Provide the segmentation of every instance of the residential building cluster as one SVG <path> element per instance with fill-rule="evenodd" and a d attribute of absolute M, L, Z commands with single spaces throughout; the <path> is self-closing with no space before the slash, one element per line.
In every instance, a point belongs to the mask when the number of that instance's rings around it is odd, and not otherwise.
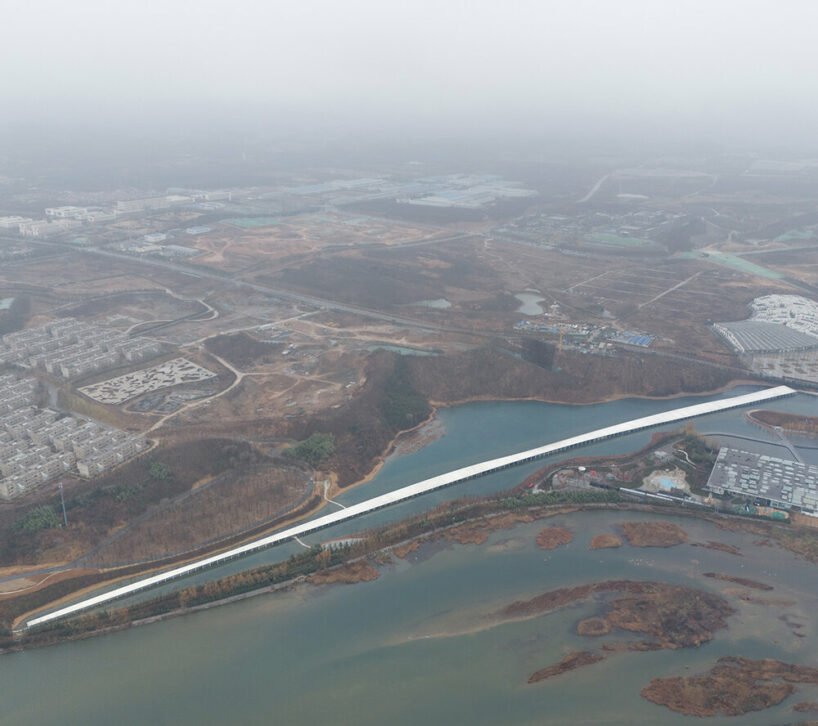
<path fill-rule="evenodd" d="M 69 219 L 79 221 L 85 221 L 93 223 L 100 222 L 112 221 L 116 219 L 116 212 L 113 210 L 94 207 L 90 208 L 73 206 L 59 206 L 61 207 L 47 208 L 45 210 L 46 217 L 57 220 L 62 219 Z"/>
<path fill-rule="evenodd" d="M 204 191 L 194 190 L 181 194 L 169 194 L 161 196 L 130 200 L 117 201 L 113 208 L 87 207 L 68 205 L 45 208 L 45 218 L 41 219 L 19 216 L 0 216 L 0 229 L 14 231 L 23 237 L 46 238 L 80 228 L 86 224 L 113 222 L 121 215 L 157 210 L 163 210 L 185 205 L 232 199 L 232 192 L 224 190 Z"/>
<path fill-rule="evenodd" d="M 119 365 L 139 362 L 159 355 L 163 349 L 162 344 L 154 340 L 141 338 L 133 339 L 118 331 L 70 318 L 63 318 L 38 327 L 8 334 L 0 338 L 0 364 L 13 364 L 24 367 L 44 370 L 48 373 L 66 379 L 71 379 L 110 369 Z"/>
<path fill-rule="evenodd" d="M 90 478 L 99 475 L 143 451 L 147 445 L 146 439 L 95 422 L 62 415 L 52 410 L 37 407 L 37 382 L 33 379 L 0 374 L 0 499 L 11 499 L 68 473 Z"/>
<path fill-rule="evenodd" d="M 15 216 L 4 216 L 0 217 L 0 229 L 11 230 L 18 230 L 20 224 L 22 224 L 35 221 L 29 217 Z"/>
<path fill-rule="evenodd" d="M 82 227 L 82 222 L 74 219 L 58 219 L 52 220 L 42 219 L 23 222 L 18 224 L 17 230 L 20 235 L 26 237 L 42 238 L 49 237 Z"/>

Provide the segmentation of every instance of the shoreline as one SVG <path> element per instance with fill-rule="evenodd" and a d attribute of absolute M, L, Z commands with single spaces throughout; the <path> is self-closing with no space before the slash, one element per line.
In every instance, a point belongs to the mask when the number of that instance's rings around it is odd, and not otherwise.
<path fill-rule="evenodd" d="M 758 414 L 773 413 L 777 413 L 766 408 L 748 410 L 745 414 L 746 419 L 752 424 L 769 432 L 774 432 L 779 429 L 786 434 L 811 439 L 818 439 L 818 430 L 814 431 L 806 431 L 790 427 L 784 422 L 777 424 L 768 422 L 758 417 Z M 818 425 L 818 417 L 814 416 L 787 414 L 777 414 L 783 417 L 786 421 L 792 423 L 792 419 L 807 421 L 814 425 Z"/>
<path fill-rule="evenodd" d="M 330 492 L 341 493 L 368 482 L 374 478 L 395 450 L 401 438 L 419 430 L 436 419 L 440 409 L 452 408 L 473 403 L 500 403 L 533 402 L 552 405 L 571 406 L 590 406 L 609 403 L 629 399 L 636 399 L 657 401 L 670 400 L 687 397 L 702 397 L 720 394 L 741 386 L 749 385 L 763 387 L 761 383 L 747 379 L 738 379 L 718 388 L 700 392 L 683 392 L 662 396 L 653 396 L 624 393 L 611 395 L 590 402 L 573 402 L 542 397 L 516 397 L 476 396 L 449 401 L 428 400 L 432 410 L 426 419 L 409 429 L 405 429 L 395 435 L 384 452 L 377 457 L 371 470 L 362 478 L 342 487 L 335 486 Z"/>
<path fill-rule="evenodd" d="M 614 402 L 629 399 L 633 399 L 657 401 L 670 400 L 687 397 L 697 397 L 710 396 L 726 392 L 741 386 L 769 387 L 768 384 L 756 380 L 746 379 L 735 379 L 720 387 L 703 391 L 681 392 L 665 395 L 653 395 L 629 393 L 610 394 L 592 401 L 570 401 L 555 399 L 551 399 L 541 396 L 513 397 L 498 397 L 489 395 L 468 397 L 451 401 L 442 401 L 430 400 L 430 405 L 436 410 L 440 408 L 448 408 L 472 403 L 491 402 L 503 403 L 507 402 L 530 401 L 554 405 L 573 406 L 590 406 Z"/>
<path fill-rule="evenodd" d="M 28 643 L 22 642 L 13 646 L 0 648 L 0 656 L 37 648 L 42 648 L 97 637 L 180 617 L 260 596 L 288 591 L 309 583 L 312 573 L 295 575 L 290 579 L 191 606 L 176 607 L 167 611 L 96 629 L 59 636 L 52 641 Z M 580 515 L 598 512 L 630 512 L 710 522 L 715 527 L 728 529 L 732 527 L 724 524 L 738 521 L 739 528 L 745 519 L 716 512 L 681 509 L 668 505 L 650 504 L 634 501 L 599 501 L 579 503 L 562 502 L 546 505 L 532 504 L 527 508 L 533 511 L 533 521 L 550 518 L 564 514 Z M 480 514 L 426 531 L 362 554 L 356 554 L 324 570 L 330 572 L 347 566 L 355 562 L 380 557 L 388 557 L 401 547 L 414 542 L 438 538 L 448 530 L 481 521 L 490 521 L 509 512 L 501 508 L 497 499 L 498 510 Z M 781 526 L 771 522 L 753 520 L 745 523 L 757 526 Z M 334 587 L 341 583 L 319 586 Z M 773 544 L 786 550 L 779 542 Z M 399 526 L 402 522 L 392 523 Z"/>
<path fill-rule="evenodd" d="M 556 405 L 577 406 L 587 406 L 631 398 L 655 400 L 670 400 L 683 397 L 698 397 L 711 396 L 750 383 L 739 379 L 712 391 L 698 393 L 681 393 L 655 397 L 624 394 L 608 397 L 603 400 L 586 403 L 552 401 L 541 397 L 511 398 L 499 399 L 488 396 L 448 402 L 430 401 L 431 412 L 423 421 L 396 434 L 389 443 L 385 451 L 377 457 L 373 466 L 363 478 L 343 487 L 338 486 L 336 472 L 327 472 L 331 482 L 327 497 L 332 500 L 339 494 L 368 482 L 375 478 L 403 439 L 417 432 L 435 420 L 441 408 L 451 408 L 473 402 L 506 402 L 529 401 Z M 235 539 L 227 538 L 211 549 L 204 549 L 179 558 L 157 563 L 135 573 L 130 573 L 102 582 L 103 589 L 128 577 L 149 575 L 170 565 L 191 561 L 217 553 L 228 547 L 254 540 L 261 535 L 274 532 L 287 523 L 303 521 L 324 509 L 329 503 L 321 494 L 314 491 L 315 504 L 303 512 L 266 525 L 262 525 L 251 533 L 238 534 Z M 22 621 L 82 594 L 99 588 L 99 584 L 87 586 L 27 611 L 14 618 L 13 629 Z"/>

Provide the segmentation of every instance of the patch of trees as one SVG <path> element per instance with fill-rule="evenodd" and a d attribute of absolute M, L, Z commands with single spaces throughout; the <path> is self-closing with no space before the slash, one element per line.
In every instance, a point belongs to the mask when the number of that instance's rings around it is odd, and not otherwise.
<path fill-rule="evenodd" d="M 691 250 L 694 246 L 692 239 L 695 236 L 704 234 L 706 231 L 706 226 L 703 220 L 697 217 L 687 217 L 682 220 L 668 224 L 658 230 L 657 240 L 665 244 L 670 253 Z"/>
<path fill-rule="evenodd" d="M 524 338 L 522 342 L 522 356 L 524 360 L 547 370 L 552 370 L 556 351 L 555 344 L 533 338 Z"/>
<path fill-rule="evenodd" d="M 431 410 L 427 399 L 416 390 L 410 381 L 408 364 L 405 356 L 398 356 L 391 374 L 386 382 L 380 408 L 387 423 L 394 431 L 398 431 L 411 428 L 427 418 Z"/>
<path fill-rule="evenodd" d="M 30 314 L 31 306 L 31 299 L 27 296 L 20 296 L 15 298 L 8 310 L 0 312 L 0 336 L 21 330 L 24 326 Z"/>
<path fill-rule="evenodd" d="M 314 468 L 318 467 L 335 452 L 335 442 L 333 434 L 319 433 L 314 433 L 306 439 L 291 447 L 285 451 L 285 455 L 305 462 Z"/>
<path fill-rule="evenodd" d="M 369 357 L 366 372 L 366 382 L 360 394 L 337 409 L 329 409 L 313 417 L 289 421 L 285 435 L 292 439 L 303 440 L 317 433 L 333 435 L 336 450 L 324 463 L 337 473 L 339 484 L 345 486 L 361 479 L 368 474 L 377 458 L 384 454 L 397 434 L 416 425 L 429 416 L 431 408 L 426 397 L 419 392 L 412 382 L 407 358 L 388 351 L 377 351 Z"/>
<path fill-rule="evenodd" d="M 570 403 L 593 402 L 612 395 L 644 395 L 659 396 L 685 392 L 699 392 L 718 389 L 731 379 L 730 373 L 722 369 L 650 355 L 620 353 L 615 356 L 589 355 L 567 350 L 557 356 L 558 369 L 549 370 L 504 353 L 498 348 L 488 346 L 459 354 L 429 357 L 413 357 L 409 362 L 414 388 L 431 400 L 453 402 L 477 398 L 539 398 Z"/>
<path fill-rule="evenodd" d="M 41 505 L 31 509 L 18 519 L 14 524 L 15 529 L 26 532 L 37 532 L 41 530 L 54 528 L 60 526 L 61 521 L 52 505 Z"/>
<path fill-rule="evenodd" d="M 696 434 L 694 430 L 686 428 L 684 439 L 680 442 L 680 447 L 686 451 L 689 459 L 695 465 L 704 465 L 711 467 L 715 462 L 718 452 L 717 446 L 713 445 L 706 439 Z"/>

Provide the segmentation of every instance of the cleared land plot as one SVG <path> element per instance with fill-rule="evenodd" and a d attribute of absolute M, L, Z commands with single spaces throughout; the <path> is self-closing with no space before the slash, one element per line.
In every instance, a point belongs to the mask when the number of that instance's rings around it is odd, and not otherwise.
<path fill-rule="evenodd" d="M 617 248 L 625 248 L 662 249 L 661 245 L 651 240 L 627 236 L 622 236 L 609 233 L 593 233 L 588 236 L 588 240 L 592 243 L 601 246 Z"/>
<path fill-rule="evenodd" d="M 766 266 L 792 278 L 799 279 L 809 284 L 818 285 L 818 243 L 813 247 L 808 249 L 784 250 L 757 255 L 753 255 L 753 259 Z"/>
<path fill-rule="evenodd" d="M 696 272 L 695 268 L 688 265 L 658 266 L 644 266 L 640 265 L 613 271 L 581 282 L 571 287 L 573 294 L 589 295 L 604 301 L 615 303 L 628 303 L 642 306 L 683 282 Z"/>
<path fill-rule="evenodd" d="M 486 299 L 496 295 L 505 289 L 501 276 L 483 258 L 475 256 L 473 250 L 478 246 L 467 240 L 417 247 L 397 247 L 351 251 L 329 257 L 318 257 L 299 266 L 291 266 L 277 274 L 260 274 L 257 279 L 261 283 L 282 286 L 348 303 L 379 309 L 386 307 L 416 303 L 420 301 L 447 298 L 455 305 L 465 299 Z M 415 308 L 413 315 L 437 312 L 430 309 Z"/>
<path fill-rule="evenodd" d="M 69 317 L 92 320 L 101 324 L 115 327 L 128 328 L 147 321 L 172 320 L 204 311 L 205 307 L 194 301 L 182 300 L 173 297 L 162 290 L 149 291 L 114 293 L 93 298 L 79 303 L 63 306 L 56 312 L 61 317 Z"/>
<path fill-rule="evenodd" d="M 215 373 L 184 358 L 176 358 L 157 366 L 131 373 L 81 388 L 80 391 L 88 397 L 101 403 L 117 405 L 145 393 L 182 384 L 198 382 L 215 377 Z"/>
<path fill-rule="evenodd" d="M 253 217 L 229 220 L 211 233 L 200 235 L 190 240 L 203 254 L 195 259 L 196 263 L 225 269 L 240 270 L 260 262 L 271 263 L 307 256 L 331 248 L 353 247 L 363 245 L 392 245 L 416 242 L 433 237 L 439 233 L 412 225 L 364 216 L 355 216 L 336 213 L 323 213 L 277 217 Z"/>

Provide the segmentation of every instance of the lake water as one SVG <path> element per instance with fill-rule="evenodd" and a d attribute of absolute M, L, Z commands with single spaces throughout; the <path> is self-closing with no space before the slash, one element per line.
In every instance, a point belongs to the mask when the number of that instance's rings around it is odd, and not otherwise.
<path fill-rule="evenodd" d="M 520 293 L 513 296 L 521 302 L 520 307 L 516 311 L 528 316 L 534 316 L 544 314 L 544 308 L 539 304 L 546 299 L 538 294 L 528 293 Z"/>
<path fill-rule="evenodd" d="M 575 531 L 575 541 L 558 551 L 542 552 L 533 543 L 542 522 L 495 533 L 483 546 L 454 546 L 412 563 L 400 561 L 384 567 L 377 581 L 352 586 L 302 587 L 99 638 L 0 657 L 0 723 L 5 724 L 380 724 L 434 724 L 691 723 L 686 719 L 642 700 L 638 692 L 652 677 L 706 670 L 719 655 L 770 656 L 794 662 L 811 662 L 818 645 L 813 613 L 818 602 L 815 568 L 777 549 L 757 545 L 753 536 L 722 532 L 702 521 L 679 520 L 694 541 L 716 540 L 741 547 L 744 558 L 700 548 L 588 550 L 590 536 L 642 516 L 618 512 L 569 514 L 555 520 Z M 585 604 L 550 615 L 459 635 L 503 604 L 557 587 L 612 578 L 657 579 L 723 591 L 725 585 L 701 580 L 699 573 L 712 570 L 761 580 L 776 586 L 774 595 L 793 604 L 774 608 L 736 601 L 739 612 L 713 642 L 697 650 L 624 654 L 534 686 L 525 684 L 529 673 L 559 660 L 569 650 L 599 645 L 574 634 L 573 624 L 593 608 Z M 354 502 L 456 466 L 703 399 L 632 400 L 578 407 L 534 403 L 479 403 L 443 410 L 438 423 L 442 436 L 418 451 L 390 458 L 372 482 L 343 493 L 341 502 Z M 518 483 L 542 461 L 432 494 L 313 536 L 316 541 L 338 537 L 428 508 L 446 499 L 501 490 Z M 818 693 L 802 687 L 800 695 L 773 710 L 737 719 L 709 719 L 708 723 L 757 725 L 792 721 L 791 702 L 818 699 Z M 736 411 L 706 417 L 696 422 L 698 429 L 764 436 Z M 207 579 L 289 555 L 297 546 L 287 545 L 198 576 Z M 589 446 L 586 453 L 616 453 L 636 449 L 649 439 L 647 431 Z M 776 410 L 815 411 L 816 398 L 799 396 L 770 404 Z M 804 638 L 797 638 L 779 617 L 786 614 L 805 622 Z"/>

